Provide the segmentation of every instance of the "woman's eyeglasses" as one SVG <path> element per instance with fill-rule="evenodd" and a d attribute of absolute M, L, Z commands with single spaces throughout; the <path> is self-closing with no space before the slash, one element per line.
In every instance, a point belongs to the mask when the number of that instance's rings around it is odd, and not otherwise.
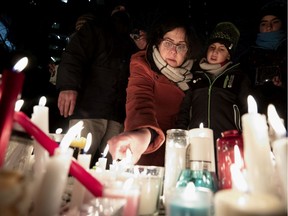
<path fill-rule="evenodd" d="M 188 49 L 186 44 L 175 44 L 172 42 L 168 40 L 164 40 L 161 42 L 164 47 L 165 48 L 170 51 L 174 49 L 175 48 L 177 53 L 182 53 L 182 54 L 186 52 L 187 52 Z"/>

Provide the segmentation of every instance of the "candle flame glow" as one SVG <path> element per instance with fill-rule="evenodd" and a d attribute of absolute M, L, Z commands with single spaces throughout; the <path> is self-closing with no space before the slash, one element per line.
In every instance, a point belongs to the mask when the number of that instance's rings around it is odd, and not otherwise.
<path fill-rule="evenodd" d="M 71 143 L 75 138 L 78 133 L 79 135 L 79 130 L 80 132 L 83 128 L 83 121 L 79 121 L 79 122 L 70 128 L 63 138 L 60 144 L 60 148 L 64 151 L 67 151 Z"/>
<path fill-rule="evenodd" d="M 233 188 L 235 188 L 239 190 L 244 192 L 248 191 L 248 185 L 241 171 L 242 168 L 244 163 L 242 158 L 240 152 L 238 145 L 235 145 L 234 148 L 234 164 L 231 164 L 230 169 L 232 181 Z"/>
<path fill-rule="evenodd" d="M 109 145 L 107 144 L 102 154 L 102 157 L 106 157 L 106 156 L 108 153 L 109 149 Z"/>
<path fill-rule="evenodd" d="M 202 122 L 199 124 L 199 128 L 204 128 L 204 124 Z"/>
<path fill-rule="evenodd" d="M 47 101 L 46 97 L 44 96 L 42 96 L 39 101 L 39 106 L 45 106 Z"/>
<path fill-rule="evenodd" d="M 20 111 L 20 110 L 22 107 L 24 103 L 24 100 L 21 99 L 16 101 L 14 110 L 17 112 Z"/>
<path fill-rule="evenodd" d="M 63 130 L 61 129 L 63 128 L 57 128 L 55 132 L 57 134 L 61 134 Z"/>
<path fill-rule="evenodd" d="M 256 113 L 258 112 L 257 105 L 257 104 L 253 96 L 249 95 L 247 98 L 248 106 L 248 113 Z"/>
<path fill-rule="evenodd" d="M 241 170 L 244 166 L 244 163 L 242 158 L 240 152 L 238 145 L 235 145 L 234 148 L 234 162 L 237 167 Z"/>
<path fill-rule="evenodd" d="M 269 103 L 267 112 L 268 118 L 268 120 L 271 126 L 275 132 L 278 137 L 285 137 L 286 133 L 286 129 L 278 114 L 274 105 L 270 104 Z"/>
<path fill-rule="evenodd" d="M 14 64 L 13 71 L 17 72 L 21 72 L 26 67 L 28 63 L 28 58 L 26 57 L 21 58 L 15 65 Z"/>
<path fill-rule="evenodd" d="M 90 148 L 92 141 L 92 134 L 90 133 L 88 133 L 86 139 L 86 143 L 83 151 L 84 151 L 85 154 Z"/>

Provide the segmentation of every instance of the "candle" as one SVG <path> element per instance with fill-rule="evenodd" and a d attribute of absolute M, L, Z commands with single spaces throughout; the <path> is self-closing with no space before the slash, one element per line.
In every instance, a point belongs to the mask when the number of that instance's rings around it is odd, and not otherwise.
<path fill-rule="evenodd" d="M 138 216 L 139 209 L 140 195 L 140 186 L 136 185 L 133 178 L 128 178 L 125 182 L 117 181 L 109 182 L 109 184 L 105 185 L 105 188 L 103 193 L 104 197 L 117 198 L 124 198 L 126 199 L 126 203 L 123 210 L 123 215 L 136 216 Z"/>
<path fill-rule="evenodd" d="M 72 208 L 76 207 L 79 210 L 83 202 L 85 193 L 86 191 L 82 184 L 76 179 L 75 179 L 73 187 L 71 200 L 70 207 Z M 82 167 L 86 170 L 90 170 L 89 169 L 91 158 L 91 154 L 86 154 L 86 153 L 89 149 L 91 145 L 92 139 L 92 135 L 93 134 L 89 133 L 87 135 L 87 141 L 84 149 L 84 153 L 83 154 L 79 154 L 77 160 Z"/>
<path fill-rule="evenodd" d="M 106 145 L 105 149 L 104 150 L 102 154 L 101 152 L 102 156 L 103 157 L 100 157 L 96 163 L 96 168 L 98 168 L 102 171 L 106 169 L 107 162 L 107 158 L 105 158 L 109 150 L 109 145 Z"/>
<path fill-rule="evenodd" d="M 266 118 L 264 115 L 257 113 L 257 106 L 256 102 L 253 97 L 249 95 L 248 98 L 248 110 L 250 111 L 242 116 L 243 133 L 244 151 L 244 158 L 245 164 L 247 171 L 247 179 L 251 192 L 268 193 L 274 193 L 278 190 L 275 189 L 275 183 L 273 173 L 273 166 L 271 158 L 271 153 L 268 132 L 268 128 Z"/>
<path fill-rule="evenodd" d="M 278 216 L 282 216 L 286 215 L 284 206 L 281 202 L 280 198 L 272 194 L 255 191 L 250 192 L 246 181 L 240 169 L 244 166 L 243 165 L 239 149 L 238 151 L 236 146 L 234 151 L 235 155 L 235 163 L 230 166 L 233 184 L 233 189 L 226 189 L 216 192 L 214 200 L 215 212 L 215 216 L 245 216 L 249 215 L 254 216 L 271 216 L 269 215 Z"/>
<path fill-rule="evenodd" d="M 174 189 L 173 194 L 173 195 L 167 200 L 166 211 L 167 216 L 183 215 L 188 216 L 212 216 L 213 193 L 208 189 L 204 188 L 195 188 L 194 184 L 191 182 L 189 182 L 186 188 L 178 188 Z"/>
<path fill-rule="evenodd" d="M 164 167 L 154 166 L 146 166 L 136 165 L 132 170 L 133 173 L 135 178 L 136 183 L 140 185 L 141 188 L 140 197 L 139 215 L 151 215 L 158 214 L 160 202 L 160 197 L 162 190 L 162 183 L 164 175 Z"/>
<path fill-rule="evenodd" d="M 54 155 L 50 157 L 47 163 L 47 170 L 41 183 L 41 187 L 37 194 L 37 198 L 34 204 L 34 215 L 36 216 L 40 215 L 44 216 L 59 215 L 62 200 L 62 196 L 64 192 L 67 182 L 68 173 L 71 162 L 73 152 L 71 148 L 65 152 L 61 152 L 61 148 L 57 148 Z"/>
<path fill-rule="evenodd" d="M 215 164 L 215 159 L 213 135 L 213 130 L 206 128 L 203 127 L 203 123 L 202 125 L 201 123 L 199 128 L 190 129 L 189 132 L 189 142 L 190 144 L 188 148 L 187 152 L 189 155 L 189 168 L 194 169 L 196 168 L 194 167 L 193 166 L 194 162 L 206 162 L 204 163 L 208 166 L 204 168 L 213 173 L 217 172 L 216 171 Z"/>
<path fill-rule="evenodd" d="M 39 105 L 34 106 L 33 108 L 33 112 L 31 117 L 31 121 L 35 124 L 42 130 L 47 134 L 49 134 L 49 108 L 46 106 L 45 105 L 47 100 L 45 96 L 42 96 L 39 101 Z"/>
<path fill-rule="evenodd" d="M 218 139 L 217 140 L 217 162 L 218 170 L 217 168 L 218 178 L 218 189 L 228 189 L 232 188 L 232 184 L 230 168 L 231 164 L 235 163 L 235 159 L 234 155 L 235 153 L 234 149 L 236 145 L 237 146 L 241 154 L 241 158 L 243 158 L 243 142 L 242 135 L 236 130 L 230 130 L 222 133 L 222 137 Z"/>
<path fill-rule="evenodd" d="M 273 143 L 273 152 L 275 156 L 276 166 L 276 170 L 278 178 L 279 176 L 280 186 L 280 192 L 283 202 L 283 203 L 286 207 L 286 211 L 287 211 L 288 195 L 288 164 L 287 160 L 288 156 L 288 138 L 286 137 L 275 140 Z"/>
<path fill-rule="evenodd" d="M 6 152 L 8 143 L 10 138 L 13 122 L 13 117 L 14 109 L 17 98 L 21 92 L 24 80 L 24 73 L 20 72 L 27 66 L 28 60 L 26 57 L 19 60 L 14 67 L 12 71 L 4 70 L 2 77 L 2 82 L 0 88 L 0 167 L 4 166 L 5 156 Z"/>
<path fill-rule="evenodd" d="M 34 124 L 31 121 L 24 113 L 20 112 L 15 112 L 14 115 L 14 120 L 20 124 L 26 131 L 29 134 L 35 138 L 38 142 L 40 144 L 48 151 L 50 155 L 54 155 L 54 150 L 59 146 L 56 142 L 51 139 L 41 130 Z M 69 173 L 82 183 L 94 196 L 102 196 L 103 188 L 102 184 L 96 179 L 80 165 L 75 161 L 73 159 L 70 167 L 70 171 Z M 70 141 L 69 139 L 68 142 Z M 69 142 L 68 145 L 69 147 Z"/>
<path fill-rule="evenodd" d="M 64 136 L 64 134 L 62 134 L 63 129 L 61 128 L 57 128 L 54 134 L 52 134 L 54 141 L 60 144 L 60 143 L 62 140 Z"/>
<path fill-rule="evenodd" d="M 247 193 L 239 191 L 232 189 L 223 189 L 225 190 L 218 191 L 215 195 L 214 201 L 215 211 L 215 216 L 273 216 L 286 216 L 287 213 L 279 198 L 273 195 L 264 193 Z"/>
<path fill-rule="evenodd" d="M 46 166 L 49 156 L 48 152 L 45 149 L 45 148 L 35 141 L 34 142 L 34 154 L 35 160 L 33 168 L 35 181 L 35 186 L 36 190 L 34 191 L 38 191 L 37 187 L 41 187 L 42 178 L 46 171 Z M 44 133 L 49 134 L 49 110 L 47 106 L 45 106 L 46 102 L 46 97 L 42 96 L 39 101 L 39 105 L 34 106 L 33 108 L 33 112 L 31 117 L 31 121 L 41 129 Z"/>
<path fill-rule="evenodd" d="M 186 149 L 189 143 L 188 131 L 187 130 L 175 129 L 171 129 L 167 131 L 165 157 L 165 165 L 164 188 L 163 192 L 164 198 L 164 203 L 166 198 L 166 196 L 169 192 L 169 190 L 175 187 L 179 176 L 181 172 L 185 167 L 185 163 Z"/>

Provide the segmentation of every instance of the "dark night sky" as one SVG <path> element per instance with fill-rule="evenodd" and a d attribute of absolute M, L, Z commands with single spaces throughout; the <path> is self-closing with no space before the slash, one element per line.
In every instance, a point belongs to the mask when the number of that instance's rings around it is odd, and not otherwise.
<path fill-rule="evenodd" d="M 56 22 L 60 23 L 60 31 L 64 34 L 68 35 L 73 32 L 76 19 L 79 15 L 90 10 L 101 10 L 106 7 L 110 10 L 116 5 L 122 4 L 125 5 L 132 16 L 137 16 L 138 19 L 143 20 L 148 25 L 154 20 L 144 19 L 146 15 L 152 12 L 156 13 L 160 13 L 164 11 L 169 11 L 172 17 L 177 12 L 185 14 L 200 36 L 206 37 L 215 25 L 220 21 L 232 21 L 239 29 L 241 33 L 240 41 L 248 42 L 254 34 L 255 27 L 256 15 L 260 7 L 269 0 L 253 0 L 248 2 L 241 0 L 201 0 L 178 0 L 174 1 L 170 0 L 118 0 L 91 0 L 88 4 L 88 0 L 69 0 L 68 4 L 64 4 L 61 0 L 2 0 L 0 4 L 0 12 L 8 13 L 12 18 L 11 26 L 15 41 L 19 44 L 25 44 L 26 47 L 35 47 L 35 49 L 45 49 L 45 41 L 53 23 Z"/>

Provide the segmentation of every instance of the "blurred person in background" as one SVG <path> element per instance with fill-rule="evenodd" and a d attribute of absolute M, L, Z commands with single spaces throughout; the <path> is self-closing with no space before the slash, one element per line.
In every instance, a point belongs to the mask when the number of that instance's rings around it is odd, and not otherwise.
<path fill-rule="evenodd" d="M 86 137 L 90 131 L 92 134 L 92 143 L 90 148 L 87 153 L 92 155 L 91 168 L 102 154 L 107 145 L 107 140 L 123 131 L 123 123 L 126 115 L 125 112 L 126 90 L 128 80 L 130 56 L 138 50 L 129 35 L 130 31 L 131 23 L 130 15 L 126 11 L 121 9 L 105 15 L 97 16 L 96 21 L 90 21 L 85 23 L 71 38 L 64 51 L 58 69 L 56 84 L 58 90 L 59 88 L 58 107 L 61 115 L 69 119 L 69 126 L 76 124 L 79 120 L 83 120 L 84 126 L 81 136 Z"/>
<path fill-rule="evenodd" d="M 287 129 L 287 1 L 279 0 L 274 0 L 264 5 L 259 12 L 257 19 L 257 23 L 256 27 L 257 31 L 254 45 L 249 48 L 246 53 L 241 56 L 240 60 L 243 71 L 247 73 L 251 80 L 253 89 L 253 94 L 257 103 L 258 111 L 263 114 L 267 115 L 267 108 L 269 104 L 273 104 L 275 107 L 279 115 L 284 121 Z"/>

